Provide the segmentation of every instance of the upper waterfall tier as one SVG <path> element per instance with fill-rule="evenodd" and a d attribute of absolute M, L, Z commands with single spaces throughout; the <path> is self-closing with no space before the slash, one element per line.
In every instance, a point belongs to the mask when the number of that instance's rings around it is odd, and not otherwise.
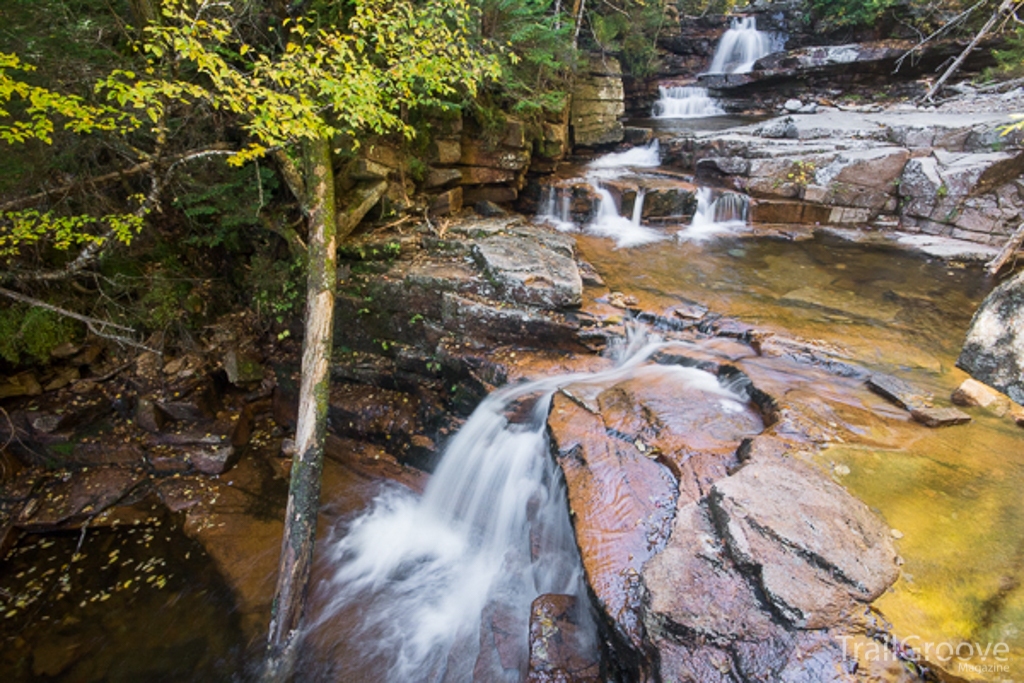
<path fill-rule="evenodd" d="M 756 17 L 738 17 L 733 19 L 730 27 L 723 35 L 716 50 L 708 73 L 714 74 L 735 73 L 749 73 L 757 60 L 773 52 L 773 42 L 770 34 L 756 29 Z"/>

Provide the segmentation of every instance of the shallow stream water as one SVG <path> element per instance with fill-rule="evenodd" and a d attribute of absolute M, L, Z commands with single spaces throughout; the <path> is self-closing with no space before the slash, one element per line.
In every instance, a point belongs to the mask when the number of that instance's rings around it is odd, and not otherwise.
<path fill-rule="evenodd" d="M 823 408 L 822 413 L 846 429 L 815 460 L 883 517 L 893 529 L 904 565 L 901 580 L 876 603 L 898 636 L 920 651 L 931 648 L 932 660 L 945 659 L 946 669 L 969 680 L 1024 681 L 1024 564 L 1024 432 L 1009 419 L 993 416 L 980 409 L 967 409 L 974 419 L 967 425 L 931 430 L 908 419 L 906 414 L 881 404 L 864 411 L 863 389 L 846 380 L 823 378 L 810 387 L 824 404 L 855 406 L 858 410 Z M 721 238 L 701 243 L 669 241 L 622 251 L 607 239 L 580 235 L 580 252 L 602 275 L 610 289 L 637 296 L 641 310 L 663 310 L 687 300 L 787 337 L 818 341 L 857 364 L 900 377 L 933 393 L 939 405 L 948 405 L 949 394 L 968 376 L 954 365 L 973 311 L 992 285 L 978 267 L 944 263 L 913 254 L 824 238 L 796 242 L 759 238 Z M 997 661 L 992 653 L 1002 643 L 1007 661 Z"/>

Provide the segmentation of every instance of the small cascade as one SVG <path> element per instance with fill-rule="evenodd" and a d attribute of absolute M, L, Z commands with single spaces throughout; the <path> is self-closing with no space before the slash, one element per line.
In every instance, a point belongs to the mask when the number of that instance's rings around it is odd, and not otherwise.
<path fill-rule="evenodd" d="M 606 154 L 590 162 L 587 167 L 592 171 L 598 171 L 617 170 L 618 172 L 610 175 L 621 175 L 627 168 L 651 168 L 659 166 L 661 162 L 659 144 L 657 138 L 645 147 L 635 147 L 626 151 Z M 610 177 L 609 174 L 601 173 L 601 177 Z"/>
<path fill-rule="evenodd" d="M 646 190 L 645 188 L 639 188 L 637 192 L 633 207 L 631 222 L 635 225 L 639 225 L 642 218 L 643 206 Z"/>
<path fill-rule="evenodd" d="M 691 86 L 678 86 L 670 87 L 660 86 L 660 99 L 654 103 L 652 111 L 652 118 L 673 119 L 680 119 L 699 118 L 724 115 L 725 111 L 716 100 L 710 97 L 706 88 Z"/>
<path fill-rule="evenodd" d="M 570 374 L 509 386 L 493 393 L 481 403 L 452 440 L 421 499 L 404 490 L 390 489 L 376 499 L 373 509 L 342 527 L 338 538 L 326 539 L 332 573 L 318 588 L 318 613 L 313 615 L 310 639 L 328 650 L 320 653 L 344 668 L 343 678 L 326 671 L 316 680 L 428 681 L 432 683 L 478 680 L 513 683 L 523 680 L 529 658 L 528 629 L 531 602 L 544 593 L 570 594 L 577 597 L 578 649 L 597 651 L 597 629 L 572 528 L 562 473 L 549 452 L 547 418 L 554 390 L 569 384 L 605 385 L 644 372 L 681 374 L 681 387 L 716 393 L 728 404 L 747 399 L 702 370 L 644 364 L 663 344 L 640 334 L 624 349 L 616 368 L 595 373 Z M 494 639 L 481 637 L 481 629 L 499 623 L 503 634 L 500 654 L 487 650 Z"/>
<path fill-rule="evenodd" d="M 756 30 L 756 17 L 734 17 L 730 27 L 723 35 L 713 57 L 712 63 L 708 71 L 708 74 L 749 73 L 757 60 L 773 52 L 773 42 L 771 34 Z"/>
<path fill-rule="evenodd" d="M 643 200 L 643 190 L 638 191 L 631 218 L 620 215 L 618 205 L 610 190 L 598 185 L 595 189 L 600 199 L 595 219 L 585 229 L 592 234 L 613 238 L 618 248 L 634 247 L 665 239 L 665 234 L 641 224 Z"/>
<path fill-rule="evenodd" d="M 573 221 L 571 215 L 571 190 L 553 185 L 544 186 L 538 213 L 535 218 L 537 222 L 549 225 L 560 231 L 566 232 L 575 230 L 577 226 Z"/>
<path fill-rule="evenodd" d="M 733 232 L 748 225 L 749 214 L 749 197 L 743 194 L 732 192 L 725 192 L 716 197 L 710 187 L 702 187 L 697 190 L 697 207 L 691 225 L 677 233 L 678 238 L 698 241 L 716 235 Z"/>

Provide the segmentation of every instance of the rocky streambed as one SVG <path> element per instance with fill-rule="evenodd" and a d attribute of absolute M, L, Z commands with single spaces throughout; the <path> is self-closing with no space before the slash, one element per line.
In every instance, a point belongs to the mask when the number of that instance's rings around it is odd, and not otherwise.
<path fill-rule="evenodd" d="M 1006 552 L 998 539 L 1022 529 L 1013 491 L 1022 478 L 1018 430 L 1008 409 L 952 409 L 947 398 L 966 376 L 953 366 L 972 312 L 991 285 L 968 257 L 987 257 L 1017 199 L 1013 153 L 986 151 L 973 121 L 952 126 L 950 149 L 933 123 L 898 125 L 901 114 L 841 120 L 827 113 L 761 123 L 711 139 L 702 135 L 662 140 L 671 165 L 641 221 L 661 236 L 648 245 L 618 250 L 606 237 L 562 233 L 515 215 L 457 216 L 365 236 L 345 247 L 341 273 L 321 538 L 343 537 L 385 486 L 419 495 L 449 440 L 488 393 L 525 380 L 559 376 L 541 423 L 561 475 L 586 592 L 537 594 L 527 614 L 509 618 L 494 606 L 484 610 L 459 655 L 482 681 L 497 675 L 514 680 L 907 680 L 924 669 L 956 676 L 986 660 L 932 657 L 902 647 L 900 637 L 934 645 L 984 639 L 1020 647 L 1019 553 Z M 35 558 L 52 534 L 62 538 L 50 573 L 35 559 L 3 584 L 4 662 L 17 679 L 109 680 L 117 662 L 178 642 L 182 671 L 241 671 L 256 658 L 269 613 L 294 417 L 297 346 L 254 339 L 245 319 L 226 319 L 208 329 L 196 350 L 173 357 L 127 356 L 104 346 L 70 349 L 47 376 L 20 376 L 8 391 L 2 531 L 8 558 Z M 140 647 L 117 619 L 104 627 L 118 646 L 95 658 L 87 628 L 112 604 L 127 612 L 155 603 L 169 614 L 194 590 L 221 596 L 235 605 L 228 625 L 213 617 Z M 672 239 L 703 179 L 752 193 L 755 229 L 704 243 Z M 934 222 L 943 200 L 956 201 L 941 261 L 899 248 L 907 231 L 935 232 L 928 223 L 904 223 L 898 235 L 887 222 L 916 185 L 902 180 L 916 163 L 955 190 L 920 194 L 934 205 L 918 218 Z M 371 656 L 374 632 L 357 629 L 342 637 L 330 629 L 310 634 L 310 679 L 362 662 L 354 671 L 380 671 Z M 991 196 L 997 209 L 984 231 L 955 226 L 974 201 Z M 85 572 L 82 556 L 125 571 L 86 588 L 62 578 Z M 586 380 L 655 339 L 633 372 L 605 382 Z M 835 240 L 842 227 L 873 222 L 882 247 Z M 133 528 L 152 557 L 110 555 Z M 349 558 L 320 550 L 317 575 L 325 583 Z M 507 423 L 523 424 L 535 403 L 525 401 L 507 408 Z M 799 207 L 785 220 L 762 218 L 779 207 Z M 361 606 L 353 603 L 337 618 L 358 623 Z M 831 219 L 835 211 L 859 211 L 855 222 Z M 806 217 L 820 209 L 827 234 Z M 965 555 L 971 570 L 950 585 Z M 56 641 L 43 623 L 61 624 Z"/>

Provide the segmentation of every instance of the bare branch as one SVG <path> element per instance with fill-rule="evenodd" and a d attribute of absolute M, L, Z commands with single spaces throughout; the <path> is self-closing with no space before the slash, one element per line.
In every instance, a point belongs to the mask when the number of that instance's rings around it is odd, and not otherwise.
<path fill-rule="evenodd" d="M 106 330 L 116 330 L 133 334 L 137 334 L 135 329 L 107 321 L 87 316 L 65 309 L 58 307 L 38 299 L 4 288 L 0 287 L 0 295 L 6 296 L 17 301 L 48 310 L 62 316 L 78 320 L 84 323 L 92 333 L 100 337 L 162 355 L 160 351 L 141 344 L 128 337 L 115 334 Z"/>
<path fill-rule="evenodd" d="M 1004 0 L 1001 4 L 953 63 L 931 87 L 922 99 L 929 102 L 943 85 L 959 68 L 962 63 L 997 22 L 1012 10 L 1022 0 Z"/>
<path fill-rule="evenodd" d="M 989 274 L 994 276 L 999 272 L 1010 259 L 1024 241 L 1024 223 L 1022 223 L 1010 237 L 995 257 L 991 261 L 986 264 L 986 269 Z"/>
<path fill-rule="evenodd" d="M 976 4 L 958 14 L 944 24 L 938 29 L 928 36 L 924 38 L 906 52 L 897 60 L 893 73 L 897 73 L 906 59 L 911 56 L 926 44 L 939 37 L 951 31 L 965 21 L 973 11 L 987 2 L 989 0 L 979 0 Z"/>

